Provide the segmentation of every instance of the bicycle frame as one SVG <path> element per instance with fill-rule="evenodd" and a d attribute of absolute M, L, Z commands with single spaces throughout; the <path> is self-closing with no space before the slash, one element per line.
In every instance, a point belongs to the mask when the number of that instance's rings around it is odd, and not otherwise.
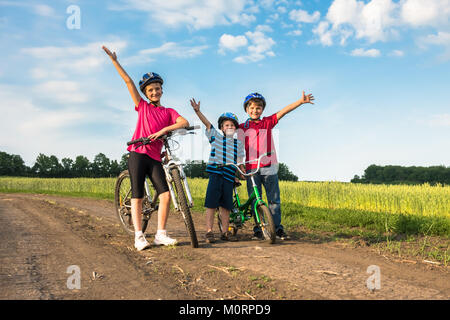
<path fill-rule="evenodd" d="M 146 197 L 147 201 L 150 203 L 151 207 L 150 209 L 154 209 L 152 207 L 156 202 L 158 196 L 159 196 L 155 190 L 155 195 L 152 195 L 151 190 L 149 186 L 148 177 L 146 177 L 146 178 L 144 181 L 144 191 L 145 193 L 144 197 Z M 142 212 L 145 214 L 148 212 Z"/>
<path fill-rule="evenodd" d="M 165 173 L 165 177 L 169 188 L 169 192 L 171 196 L 172 202 L 176 210 L 180 210 L 179 205 L 176 199 L 174 188 L 172 183 L 173 181 L 172 176 L 170 171 L 174 168 L 178 169 L 185 191 L 187 197 L 189 209 L 194 206 L 192 197 L 185 173 L 183 169 L 183 164 L 177 157 L 173 155 L 168 142 L 170 138 L 174 136 L 174 132 L 180 135 L 185 135 L 187 130 L 179 129 L 169 133 L 159 138 L 159 139 L 163 140 L 163 144 L 165 149 L 163 153 L 165 154 L 163 158 L 162 165 Z M 152 200 L 149 185 L 146 178 L 145 183 L 145 191 L 147 195 L 147 198 L 150 203 L 154 203 L 156 199 L 159 195 L 157 193 Z M 128 143 L 129 145 L 135 143 L 139 142 L 143 144 L 148 144 L 146 143 L 152 142 L 148 140 L 144 143 L 145 138 L 141 138 Z M 199 126 L 195 126 L 188 130 L 199 129 Z"/>
<path fill-rule="evenodd" d="M 190 210 L 193 206 L 192 198 L 186 175 L 185 175 L 181 161 L 173 155 L 169 142 L 174 135 L 184 135 L 188 131 L 198 129 L 199 125 L 183 129 L 169 132 L 159 138 L 163 143 L 165 149 L 161 156 L 162 160 L 161 164 L 163 168 L 166 181 L 168 185 L 169 193 L 175 208 L 183 217 L 190 239 L 192 247 L 198 248 L 198 241 L 194 224 Z M 158 204 L 157 200 L 159 196 L 158 192 L 153 192 L 147 177 L 144 180 L 144 187 L 145 193 L 143 205 L 142 232 L 144 232 L 147 227 L 151 214 L 158 208 Z M 128 171 L 124 171 L 119 177 L 116 183 L 115 196 L 116 209 L 118 217 L 126 231 L 132 234 L 134 231 L 133 226 L 130 222 L 130 217 L 128 217 L 128 221 L 124 221 L 122 200 L 120 195 L 121 191 L 122 182 L 126 178 L 130 176 Z M 143 137 L 138 139 L 127 142 L 128 145 L 139 143 L 145 145 L 153 141 L 147 137 Z M 177 141 L 173 141 L 179 145 Z"/>
<path fill-rule="evenodd" d="M 256 170 L 247 174 L 243 173 L 238 166 L 239 164 L 228 163 L 224 165 L 232 165 L 236 167 L 239 171 L 239 172 L 245 176 L 250 176 L 251 184 L 252 182 L 253 191 L 248 200 L 243 204 L 241 204 L 237 190 L 235 186 L 234 191 L 234 196 L 236 200 L 237 210 L 238 208 L 242 223 L 250 219 L 245 216 L 254 200 L 255 201 L 254 206 L 254 211 L 257 223 L 261 223 L 261 221 L 257 209 L 261 204 L 267 205 L 262 199 L 257 187 L 254 179 L 254 175 L 259 171 L 260 167 L 260 162 L 263 157 L 271 154 L 270 152 L 260 156 L 257 161 L 258 161 L 258 165 Z M 235 215 L 238 215 L 232 212 L 230 216 L 230 221 L 233 214 L 233 220 L 235 219 Z M 257 160 L 247 161 L 250 162 Z"/>
<path fill-rule="evenodd" d="M 261 204 L 263 204 L 267 206 L 267 204 L 262 200 L 252 175 L 251 180 L 253 184 L 253 191 L 248 200 L 243 204 L 241 204 L 236 188 L 234 188 L 234 194 L 236 201 L 238 210 L 242 220 L 240 221 L 245 221 L 249 220 L 246 215 L 245 213 L 247 213 L 254 200 L 256 200 L 254 204 L 254 210 L 257 222 L 260 223 L 260 219 L 258 214 L 257 211 L 257 207 Z"/>
<path fill-rule="evenodd" d="M 174 189 L 172 183 L 172 177 L 170 171 L 171 169 L 176 168 L 180 171 L 180 178 L 182 179 L 185 190 L 188 200 L 188 204 L 191 209 L 193 206 L 193 201 L 192 197 L 183 168 L 181 161 L 177 157 L 173 155 L 168 144 L 168 137 L 164 139 L 164 145 L 166 154 L 163 161 L 163 168 L 165 172 L 165 176 L 169 187 L 169 191 L 171 195 L 172 202 L 176 210 L 180 210 L 178 204 L 176 200 Z"/>

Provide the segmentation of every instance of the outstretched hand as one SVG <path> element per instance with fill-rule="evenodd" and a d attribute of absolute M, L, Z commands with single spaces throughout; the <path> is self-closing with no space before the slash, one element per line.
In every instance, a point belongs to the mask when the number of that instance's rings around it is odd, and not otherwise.
<path fill-rule="evenodd" d="M 190 101 L 191 105 L 193 108 L 195 112 L 200 111 L 200 101 L 197 102 L 199 103 L 196 102 L 194 98 L 193 97 Z"/>
<path fill-rule="evenodd" d="M 110 57 L 113 61 L 116 61 L 117 60 L 117 56 L 115 52 L 111 52 L 107 47 L 103 46 L 102 47 L 102 48 Z"/>
<path fill-rule="evenodd" d="M 315 103 L 311 102 L 315 100 L 312 94 L 305 95 L 305 91 L 303 91 L 302 96 L 301 103 L 307 103 L 313 104 Z"/>

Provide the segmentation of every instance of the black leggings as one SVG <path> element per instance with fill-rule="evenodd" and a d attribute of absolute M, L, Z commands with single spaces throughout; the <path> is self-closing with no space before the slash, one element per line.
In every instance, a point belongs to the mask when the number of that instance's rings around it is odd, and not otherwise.
<path fill-rule="evenodd" d="M 161 162 L 155 160 L 149 157 L 148 155 L 135 152 L 131 152 L 128 161 L 128 168 L 130 176 L 132 192 L 132 198 L 136 198 L 140 199 L 144 197 L 144 184 L 145 178 L 147 175 L 150 179 L 157 193 L 161 194 L 170 190 L 166 182 L 164 170 L 162 166 Z"/>

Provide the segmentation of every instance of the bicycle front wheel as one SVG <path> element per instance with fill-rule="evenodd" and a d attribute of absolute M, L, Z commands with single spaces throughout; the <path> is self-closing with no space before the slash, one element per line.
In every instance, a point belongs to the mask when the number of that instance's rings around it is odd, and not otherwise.
<path fill-rule="evenodd" d="M 116 181 L 115 188 L 115 201 L 116 214 L 121 225 L 126 232 L 131 235 L 134 235 L 135 232 L 131 212 L 131 187 L 130 176 L 128 170 L 125 170 L 121 172 Z M 143 216 L 142 225 L 142 232 L 145 232 L 148 224 L 148 219 Z M 147 205 L 144 200 L 143 206 L 146 207 Z"/>
<path fill-rule="evenodd" d="M 274 244 L 276 240 L 275 224 L 274 223 L 272 215 L 269 209 L 266 205 L 262 204 L 257 207 L 257 213 L 259 217 L 260 221 L 260 225 L 265 241 L 266 239 L 269 243 Z"/>
<path fill-rule="evenodd" d="M 183 186 L 181 180 L 180 174 L 178 168 L 174 168 L 170 171 L 174 182 L 175 188 L 178 204 L 186 226 L 188 232 L 190 237 L 191 243 L 192 248 L 198 248 L 198 242 L 196 233 L 194 225 L 189 207 L 187 201 Z"/>

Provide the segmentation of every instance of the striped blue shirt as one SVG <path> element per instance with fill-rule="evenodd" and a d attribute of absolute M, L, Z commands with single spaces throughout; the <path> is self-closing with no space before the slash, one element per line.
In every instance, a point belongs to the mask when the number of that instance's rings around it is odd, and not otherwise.
<path fill-rule="evenodd" d="M 210 130 L 206 129 L 205 133 L 211 145 L 211 151 L 207 167 L 205 172 L 223 175 L 224 179 L 234 182 L 234 180 L 236 169 L 234 166 L 225 166 L 221 168 L 217 168 L 216 164 L 235 163 L 235 164 L 243 162 L 245 157 L 245 151 L 243 143 L 239 140 L 232 137 L 226 137 L 212 126 L 211 126 Z"/>

